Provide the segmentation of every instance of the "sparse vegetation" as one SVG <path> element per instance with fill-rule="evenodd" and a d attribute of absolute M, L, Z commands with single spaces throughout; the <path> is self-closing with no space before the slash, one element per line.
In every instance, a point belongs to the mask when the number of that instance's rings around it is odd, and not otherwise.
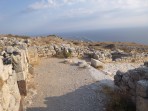
<path fill-rule="evenodd" d="M 107 102 L 106 107 L 107 108 L 106 111 L 136 111 L 136 107 L 135 105 L 127 94 L 119 91 L 113 90 L 109 87 L 105 86 L 104 88 L 103 86 L 103 91 L 106 95 L 110 97 L 110 100 Z"/>
<path fill-rule="evenodd" d="M 68 58 L 72 57 L 72 52 L 70 51 L 66 52 L 66 50 L 63 54 L 65 58 Z"/>

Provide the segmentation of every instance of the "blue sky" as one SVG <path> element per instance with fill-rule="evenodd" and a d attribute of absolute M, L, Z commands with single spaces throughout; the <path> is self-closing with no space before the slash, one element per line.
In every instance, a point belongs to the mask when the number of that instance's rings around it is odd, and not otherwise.
<path fill-rule="evenodd" d="M 78 31 L 85 30 L 91 30 L 111 28 L 115 28 L 136 27 L 141 27 L 148 26 L 148 0 L 0 0 L 0 33 L 4 33 L 25 34 L 25 35 L 32 34 L 42 34 L 62 32 Z"/>

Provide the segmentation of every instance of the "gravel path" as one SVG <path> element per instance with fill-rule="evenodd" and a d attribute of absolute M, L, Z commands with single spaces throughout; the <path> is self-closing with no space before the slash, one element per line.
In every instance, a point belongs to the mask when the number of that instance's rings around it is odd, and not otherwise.
<path fill-rule="evenodd" d="M 63 59 L 49 58 L 51 59 L 43 59 L 40 65 L 36 66 L 35 70 L 35 74 L 36 74 L 35 80 L 37 84 L 37 91 L 38 93 L 33 100 L 33 104 L 32 105 L 28 107 L 27 111 L 101 111 L 98 105 L 99 99 L 98 101 L 96 93 L 93 88 L 95 81 L 92 77 L 90 73 L 89 69 L 82 69 L 74 65 L 71 65 L 62 63 Z"/>

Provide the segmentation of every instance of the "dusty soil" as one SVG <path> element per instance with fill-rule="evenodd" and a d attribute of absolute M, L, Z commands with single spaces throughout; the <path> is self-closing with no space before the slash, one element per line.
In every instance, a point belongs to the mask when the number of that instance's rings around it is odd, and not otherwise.
<path fill-rule="evenodd" d="M 51 59 L 43 59 L 41 63 L 37 66 L 36 65 L 35 72 L 36 76 L 35 79 L 37 86 L 37 94 L 34 98 L 33 100 L 33 104 L 27 108 L 27 111 L 103 111 L 102 107 L 100 108 L 98 104 L 99 103 L 99 99 L 94 88 L 96 80 L 92 78 L 89 69 L 82 69 L 75 65 L 65 64 L 63 63 L 63 59 L 49 58 Z"/>

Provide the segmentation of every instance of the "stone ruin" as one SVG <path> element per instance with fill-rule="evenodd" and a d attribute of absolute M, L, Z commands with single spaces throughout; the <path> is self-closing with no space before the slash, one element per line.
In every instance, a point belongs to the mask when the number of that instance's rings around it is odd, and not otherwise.
<path fill-rule="evenodd" d="M 129 72 L 123 73 L 119 71 L 118 71 L 114 77 L 114 81 L 115 85 L 117 85 L 121 90 L 125 92 L 129 95 L 130 95 L 130 96 L 134 103 L 135 101 L 137 111 L 147 111 L 148 109 L 148 67 L 146 67 L 145 66 L 132 70 L 127 71 Z"/>
<path fill-rule="evenodd" d="M 77 57 L 81 56 L 92 57 L 91 62 L 94 67 L 103 66 L 103 63 L 108 62 L 116 61 L 119 62 L 130 62 L 133 60 L 143 62 L 148 60 L 148 55 L 147 53 L 135 54 L 130 53 L 126 53 L 122 51 L 98 50 L 94 50 L 90 48 L 82 46 L 82 47 L 69 44 L 62 44 L 62 43 L 38 46 L 34 45 L 35 46 L 30 46 L 29 41 L 24 39 L 3 37 L 1 38 L 0 39 L 0 111 L 22 111 L 23 109 L 23 100 L 24 98 L 27 94 L 27 84 L 26 84 L 30 70 L 30 66 L 31 64 L 35 64 L 38 60 L 38 56 L 41 57 L 49 57 L 53 56 L 60 57 L 64 57 L 64 54 L 71 53 L 72 58 L 73 57 Z M 133 70 L 129 70 L 128 72 L 124 73 L 118 71 L 116 75 L 115 76 L 115 84 L 121 89 L 129 94 L 134 101 L 136 101 L 135 103 L 137 107 L 137 111 L 147 111 L 148 107 L 148 69 L 147 67 L 143 67 Z M 145 63 L 146 66 L 147 65 L 148 63 Z"/>
<path fill-rule="evenodd" d="M 27 79 L 29 72 L 29 64 L 34 60 L 30 58 L 34 58 L 35 60 L 35 56 L 33 55 L 28 54 L 28 47 L 26 43 L 19 41 L 14 38 L 9 39 L 5 38 L 0 38 L 2 39 L 0 42 L 2 42 L 1 46 L 3 46 L 3 47 L 0 52 L 0 111 L 23 111 L 25 107 L 23 106 L 24 104 L 24 99 L 27 95 Z M 34 52 L 33 50 L 32 53 Z"/>
<path fill-rule="evenodd" d="M 112 60 L 118 62 L 143 62 L 148 61 L 148 53 L 145 52 L 141 53 L 136 52 L 138 53 L 133 53 L 131 52 L 127 53 L 123 51 L 119 50 L 115 50 L 117 51 L 113 51 L 111 52 L 112 58 Z"/>

